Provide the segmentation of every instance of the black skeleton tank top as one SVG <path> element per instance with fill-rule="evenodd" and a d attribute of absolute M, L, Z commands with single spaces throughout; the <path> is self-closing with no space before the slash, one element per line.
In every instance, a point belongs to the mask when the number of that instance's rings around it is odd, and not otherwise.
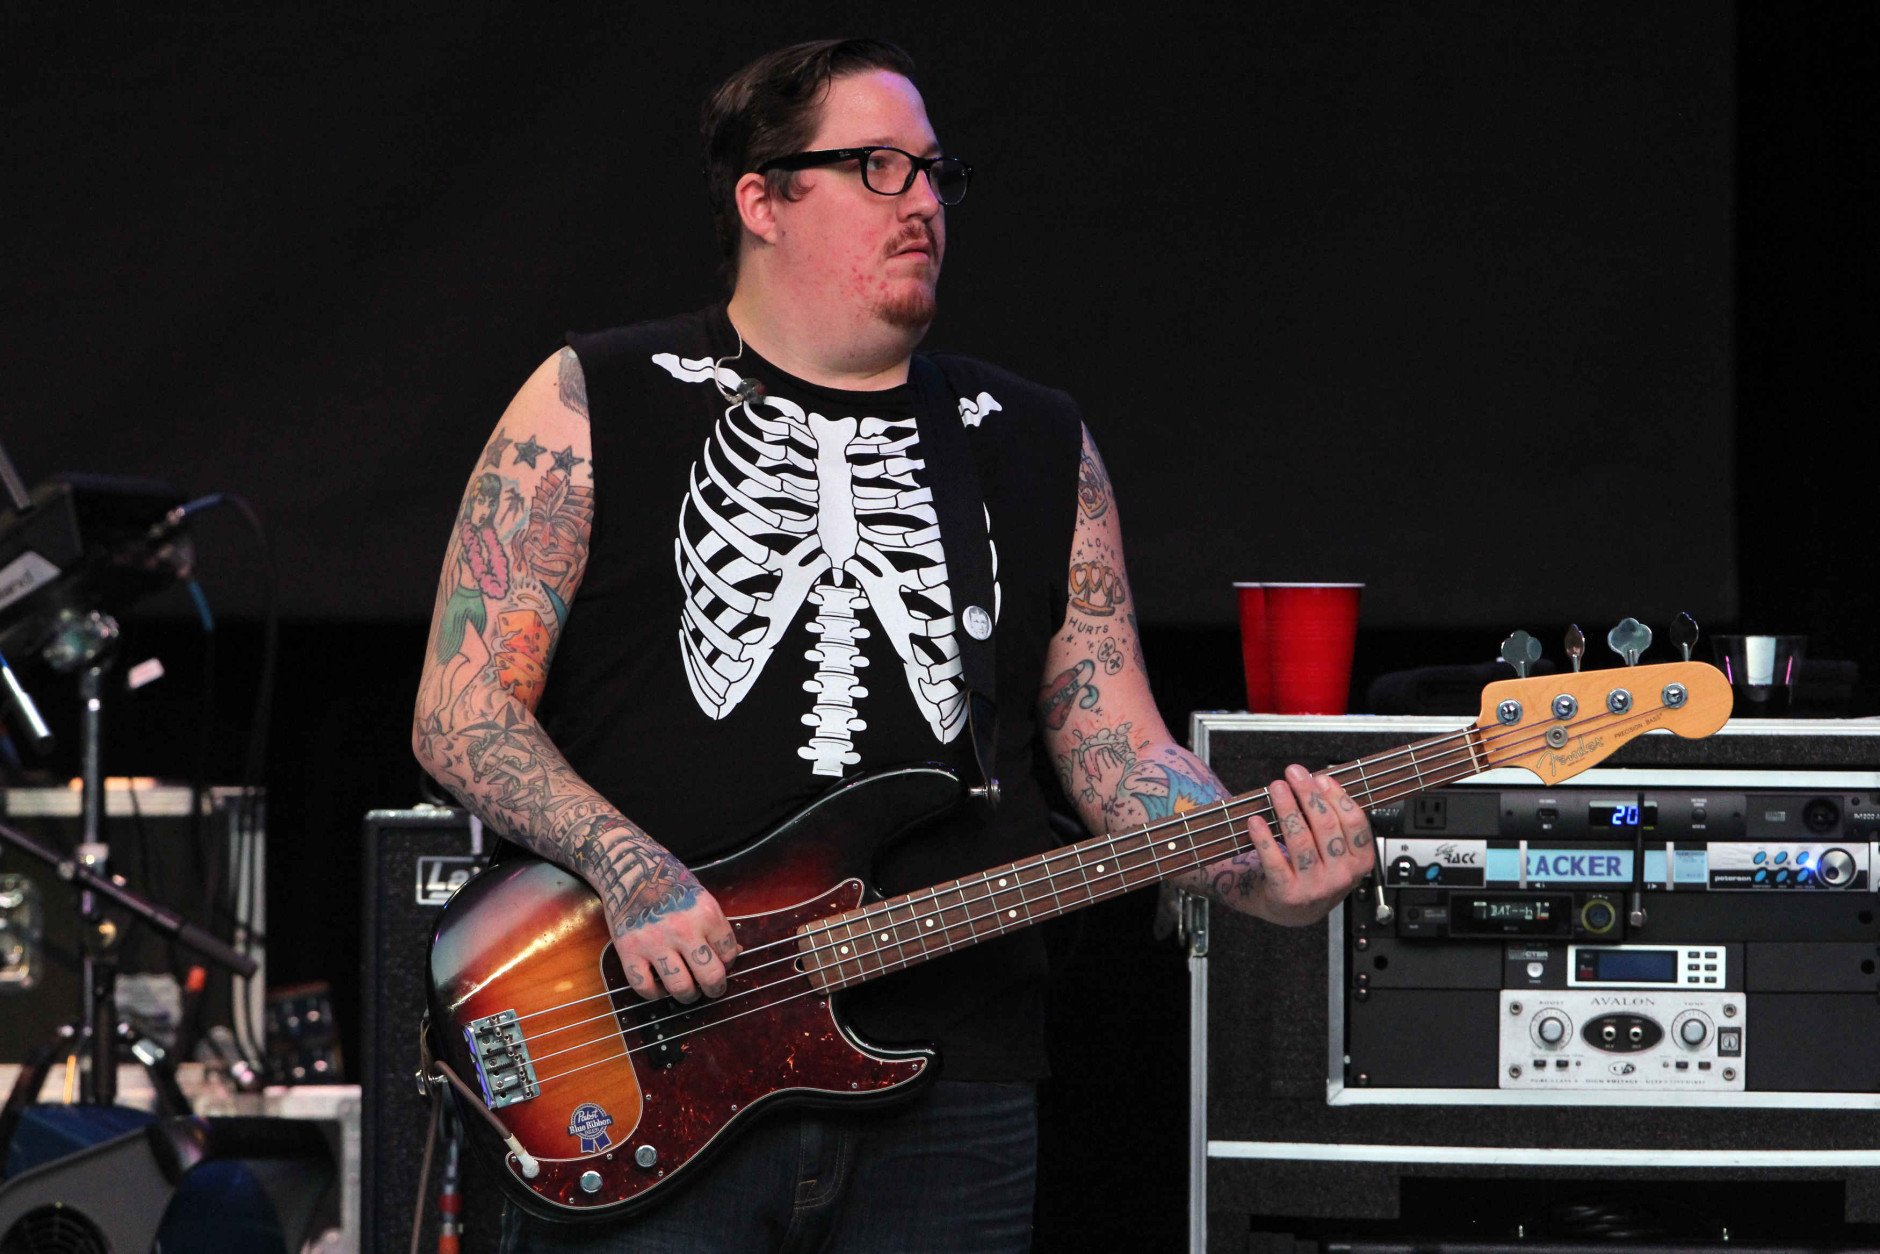
<path fill-rule="evenodd" d="M 700 313 L 567 339 L 582 361 L 591 415 L 595 509 L 588 566 L 566 618 L 537 716 L 574 768 L 619 809 L 687 862 L 703 862 L 746 843 L 844 777 L 909 761 L 968 762 L 965 698 L 950 632 L 960 629 L 951 597 L 909 388 L 852 393 L 820 388 L 781 372 L 751 351 L 717 369 L 723 383 L 754 377 L 766 390 L 753 404 L 729 404 L 713 381 L 714 363 L 739 345 L 722 305 Z M 1082 422 L 1069 397 L 968 358 L 937 355 L 978 468 L 994 571 L 1002 804 L 990 820 L 963 814 L 893 845 L 877 867 L 877 885 L 893 895 L 985 869 L 1062 844 L 1046 824 L 1048 769 L 1034 713 L 1048 641 L 1063 621 Z M 847 1002 L 857 1027 L 875 1040 L 938 1042 L 949 1079 L 1017 1080 L 1041 1077 L 1043 946 L 1033 928 L 861 986 Z"/>

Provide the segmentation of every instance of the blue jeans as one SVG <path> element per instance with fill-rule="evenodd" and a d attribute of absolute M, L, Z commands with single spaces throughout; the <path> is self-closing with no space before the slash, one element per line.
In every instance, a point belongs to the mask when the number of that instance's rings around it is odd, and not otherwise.
<path fill-rule="evenodd" d="M 504 1210 L 503 1254 L 562 1251 L 598 1254 L 1019 1254 L 1030 1249 L 1036 1170 L 1036 1102 L 1034 1085 L 940 1081 L 910 1107 L 851 1116 L 785 1113 L 753 1127 L 669 1201 L 622 1225 L 561 1225 L 532 1219 L 511 1205 Z"/>

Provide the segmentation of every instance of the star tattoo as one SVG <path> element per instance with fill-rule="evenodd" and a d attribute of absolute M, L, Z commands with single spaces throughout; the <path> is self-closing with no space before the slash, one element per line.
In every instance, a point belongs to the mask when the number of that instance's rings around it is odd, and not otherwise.
<path fill-rule="evenodd" d="M 505 449 L 515 441 L 507 437 L 503 430 L 499 431 L 485 450 L 485 465 L 492 468 L 498 468 L 500 464 L 500 457 Z"/>
<path fill-rule="evenodd" d="M 531 470 L 535 468 L 537 458 L 548 449 L 536 442 L 532 434 L 528 440 L 514 445 L 515 462 L 511 464 L 526 464 Z"/>
<path fill-rule="evenodd" d="M 586 459 L 572 456 L 572 445 L 559 452 L 553 453 L 553 468 L 565 474 L 571 473 L 572 469 L 577 465 L 583 463 Z"/>

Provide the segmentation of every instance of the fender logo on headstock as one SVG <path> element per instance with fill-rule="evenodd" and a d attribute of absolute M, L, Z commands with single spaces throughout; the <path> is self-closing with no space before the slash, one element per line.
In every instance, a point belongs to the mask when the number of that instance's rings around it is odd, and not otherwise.
<path fill-rule="evenodd" d="M 1543 751 L 1537 759 L 1537 771 L 1567 770 L 1588 756 L 1604 757 L 1605 740 L 1604 736 L 1588 738 L 1583 736 L 1577 738 L 1573 748 L 1559 754 L 1551 750 Z"/>

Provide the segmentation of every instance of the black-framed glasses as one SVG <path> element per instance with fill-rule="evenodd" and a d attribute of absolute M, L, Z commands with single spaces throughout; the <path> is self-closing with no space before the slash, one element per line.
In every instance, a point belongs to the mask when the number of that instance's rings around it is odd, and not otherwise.
<path fill-rule="evenodd" d="M 971 180 L 972 167 L 963 160 L 951 156 L 921 157 L 893 147 L 870 146 L 864 147 L 809 151 L 771 159 L 759 166 L 754 173 L 765 174 L 774 170 L 791 171 L 851 161 L 858 162 L 864 185 L 871 191 L 884 196 L 899 196 L 910 189 L 916 176 L 924 172 L 930 188 L 938 201 L 945 206 L 956 206 L 964 200 Z"/>

